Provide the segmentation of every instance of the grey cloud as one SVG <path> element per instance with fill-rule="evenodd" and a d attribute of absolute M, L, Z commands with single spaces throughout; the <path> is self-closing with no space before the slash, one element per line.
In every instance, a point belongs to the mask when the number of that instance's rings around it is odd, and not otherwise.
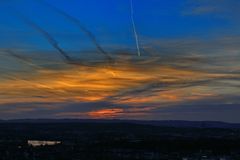
<path fill-rule="evenodd" d="M 224 18 L 226 18 L 234 20 L 239 21 L 237 18 L 237 14 L 239 14 L 239 12 L 240 2 L 237 0 L 188 0 L 186 4 L 185 10 L 183 11 L 183 15 L 206 15 L 208 14 L 213 15 L 217 17 Z"/>

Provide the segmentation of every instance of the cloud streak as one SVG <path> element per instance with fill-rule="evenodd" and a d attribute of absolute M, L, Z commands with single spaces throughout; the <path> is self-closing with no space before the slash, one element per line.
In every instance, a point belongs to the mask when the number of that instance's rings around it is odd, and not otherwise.
<path fill-rule="evenodd" d="M 72 52 L 70 53 L 78 53 L 79 59 L 74 58 L 74 54 L 69 55 L 70 51 L 66 52 L 63 46 L 58 43 L 58 39 L 45 29 L 30 19 L 20 14 L 19 15 L 23 21 L 42 36 L 56 50 L 51 52 L 43 51 L 38 50 L 34 51 L 23 48 L 18 49 L 10 48 L 2 48 L 0 52 L 2 57 L 0 62 L 5 68 L 0 69 L 5 71 L 0 73 L 0 116 L 5 118 L 10 117 L 35 117 L 40 118 L 44 117 L 65 118 L 119 118 L 148 119 L 161 119 L 161 116 L 166 118 L 172 115 L 181 118 L 185 114 L 193 113 L 197 114 L 199 108 L 193 106 L 202 105 L 207 105 L 213 102 L 227 106 L 231 103 L 235 106 L 239 104 L 239 98 L 235 95 L 240 95 L 239 87 L 240 83 L 239 47 L 240 39 L 238 35 L 232 36 L 220 35 L 212 39 L 187 38 L 181 37 L 178 39 L 171 38 L 167 39 L 154 39 L 141 38 L 146 41 L 142 47 L 145 52 L 139 57 L 134 56 L 131 49 L 127 48 L 120 51 L 118 46 L 112 46 L 112 53 L 117 53 L 113 64 L 111 54 L 105 51 L 98 42 L 96 38 L 79 20 L 59 9 L 44 2 L 40 2 L 45 6 L 62 16 L 67 20 L 77 26 L 80 31 L 85 33 L 98 50 L 97 54 L 94 48 L 86 52 Z M 215 7 L 202 8 L 199 6 L 194 10 L 200 14 L 207 14 L 210 12 L 215 12 Z M 90 59 L 86 54 L 90 52 L 95 55 L 99 54 L 104 57 L 97 60 L 97 56 Z M 58 60 L 55 53 L 61 54 L 65 61 Z M 181 116 L 177 115 L 178 107 L 179 108 Z M 185 104 L 187 107 L 193 105 L 190 109 L 184 108 Z M 84 58 L 88 60 L 83 61 Z"/>
<path fill-rule="evenodd" d="M 66 18 L 67 20 L 71 22 L 79 28 L 81 32 L 85 33 L 86 35 L 90 40 L 96 47 L 98 51 L 106 57 L 109 62 L 111 62 L 113 60 L 111 56 L 105 51 L 97 41 L 96 38 L 93 33 L 86 28 L 78 19 L 72 16 L 60 9 L 50 4 L 45 1 L 41 0 L 42 1 L 38 1 L 42 4 L 50 8 L 54 11 Z"/>

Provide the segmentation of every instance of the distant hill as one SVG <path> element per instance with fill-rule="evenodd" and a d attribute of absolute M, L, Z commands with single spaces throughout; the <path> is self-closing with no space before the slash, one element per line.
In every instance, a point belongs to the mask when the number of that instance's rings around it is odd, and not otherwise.
<path fill-rule="evenodd" d="M 168 121 L 142 121 L 141 124 L 147 124 L 157 126 L 173 127 L 180 128 L 230 128 L 240 128 L 240 124 L 238 123 L 231 123 L 216 121 L 186 121 L 174 120 L 170 120 Z"/>
<path fill-rule="evenodd" d="M 224 128 L 229 129 L 233 128 L 240 129 L 240 123 L 231 123 L 216 121 L 193 121 L 173 120 L 168 120 L 154 121 L 134 120 L 129 120 L 109 119 L 15 119 L 13 120 L 0 120 L 0 123 L 124 123 L 137 124 L 146 125 L 159 126 L 166 127 L 185 128 Z"/>

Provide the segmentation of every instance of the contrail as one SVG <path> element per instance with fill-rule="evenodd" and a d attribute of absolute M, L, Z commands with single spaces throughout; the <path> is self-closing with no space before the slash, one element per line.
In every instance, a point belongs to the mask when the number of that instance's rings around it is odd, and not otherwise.
<path fill-rule="evenodd" d="M 15 58 L 20 60 L 22 62 L 36 69 L 40 69 L 41 67 L 33 63 L 32 64 L 32 60 L 31 62 L 27 57 L 14 53 L 13 51 L 8 49 L 9 50 L 4 51 L 7 53 L 11 56 Z"/>
<path fill-rule="evenodd" d="M 134 17 L 133 4 L 133 0 L 130 0 L 131 15 L 131 18 L 133 30 L 135 38 L 137 50 L 138 56 L 142 55 L 141 54 L 139 46 L 139 41 L 136 29 L 136 26 L 134 21 Z"/>
<path fill-rule="evenodd" d="M 50 34 L 35 23 L 26 17 L 21 14 L 22 13 L 17 12 L 19 18 L 20 17 L 22 20 L 23 18 L 23 21 L 34 29 L 43 35 L 51 45 L 52 46 L 57 50 L 58 50 L 61 55 L 68 61 L 71 61 L 71 59 L 66 52 L 62 49 L 61 48 L 58 44 L 58 43 Z"/>
<path fill-rule="evenodd" d="M 98 51 L 104 55 L 105 55 L 108 60 L 112 60 L 111 56 L 100 46 L 96 39 L 96 38 L 93 33 L 86 28 L 78 19 L 70 15 L 62 10 L 61 10 L 58 8 L 50 4 L 45 1 L 41 0 L 42 4 L 43 4 L 51 8 L 56 12 L 60 14 L 76 25 L 79 29 L 87 35 L 91 41 L 96 47 Z"/>

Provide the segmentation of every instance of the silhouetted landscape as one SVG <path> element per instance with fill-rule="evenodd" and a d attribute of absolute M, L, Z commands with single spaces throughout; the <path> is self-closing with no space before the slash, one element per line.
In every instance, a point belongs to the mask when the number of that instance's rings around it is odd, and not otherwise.
<path fill-rule="evenodd" d="M 127 159 L 131 160 L 138 159 L 159 159 L 163 160 L 174 159 L 179 159 L 183 160 L 190 159 L 212 159 L 216 160 L 233 159 L 240 159 L 240 124 L 235 124 L 219 122 L 207 122 L 177 121 L 143 121 L 121 120 L 76 120 L 72 119 L 54 120 L 46 119 L 32 120 L 28 120 L 19 120 L 1 121 L 0 126 L 0 156 L 2 160 L 42 160 L 46 159 L 51 160 L 77 160 L 84 159 L 93 160 L 98 159 L 102 160 L 113 159 Z"/>

